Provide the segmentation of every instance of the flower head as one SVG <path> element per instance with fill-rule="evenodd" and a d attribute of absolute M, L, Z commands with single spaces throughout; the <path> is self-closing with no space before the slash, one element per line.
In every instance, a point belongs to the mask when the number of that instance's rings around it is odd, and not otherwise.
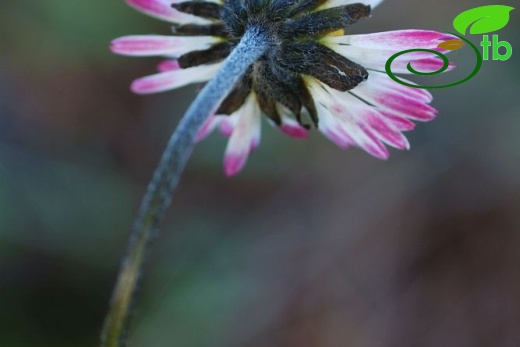
<path fill-rule="evenodd" d="M 198 140 L 203 138 L 218 126 L 223 134 L 229 137 L 224 162 L 225 172 L 231 176 L 242 169 L 251 151 L 259 145 L 262 114 L 266 116 L 271 124 L 290 136 L 297 138 L 306 137 L 312 124 L 327 137 L 342 148 L 356 146 L 381 159 L 389 157 L 387 145 L 400 149 L 409 149 L 409 144 L 402 132 L 413 129 L 415 121 L 427 121 L 435 118 L 436 110 L 428 105 L 432 98 L 429 92 L 395 83 L 385 72 L 385 64 L 389 57 L 402 50 L 417 48 L 435 49 L 442 42 L 454 38 L 450 35 L 428 30 L 403 30 L 361 35 L 344 35 L 348 27 L 363 18 L 370 16 L 372 9 L 383 0 L 366 0 L 361 3 L 349 0 L 201 0 L 191 1 L 165 0 L 127 0 L 129 5 L 147 14 L 172 23 L 174 32 L 168 36 L 151 35 L 122 37 L 113 41 L 111 48 L 116 53 L 134 56 L 163 56 L 167 58 L 158 65 L 159 73 L 135 80 L 131 87 L 134 92 L 144 94 L 171 90 L 188 84 L 209 81 L 249 27 L 256 27 L 269 36 L 269 49 L 248 70 L 199 131 Z M 398 73 L 408 73 L 407 66 L 410 61 L 416 70 L 427 72 L 438 71 L 443 65 L 442 60 L 423 51 L 397 58 L 392 69 Z"/>

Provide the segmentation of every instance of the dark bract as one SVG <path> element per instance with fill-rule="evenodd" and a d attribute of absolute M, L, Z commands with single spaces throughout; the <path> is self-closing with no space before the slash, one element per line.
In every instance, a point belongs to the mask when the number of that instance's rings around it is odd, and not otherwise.
<path fill-rule="evenodd" d="M 222 37 L 223 41 L 206 50 L 187 53 L 178 59 L 180 66 L 186 68 L 218 61 L 226 57 L 238 42 L 247 28 L 255 27 L 269 35 L 271 47 L 267 51 L 248 71 L 221 105 L 217 114 L 231 114 L 239 108 L 252 90 L 256 93 L 261 110 L 278 125 L 282 122 L 276 104 L 278 102 L 290 110 L 301 124 L 301 111 L 305 109 L 315 126 L 319 122 L 314 102 L 303 80 L 303 75 L 310 75 L 337 90 L 344 91 L 352 89 L 369 76 L 366 69 L 321 44 L 319 40 L 324 36 L 343 31 L 359 19 L 370 15 L 370 7 L 362 4 L 353 4 L 320 10 L 320 6 L 326 1 L 306 0 L 295 1 L 287 0 L 227 0 L 223 6 L 215 3 L 191 1 L 171 5 L 179 11 L 214 20 L 212 24 L 204 25 L 184 25 L 175 27 L 175 33 L 181 35 L 210 35 Z"/>

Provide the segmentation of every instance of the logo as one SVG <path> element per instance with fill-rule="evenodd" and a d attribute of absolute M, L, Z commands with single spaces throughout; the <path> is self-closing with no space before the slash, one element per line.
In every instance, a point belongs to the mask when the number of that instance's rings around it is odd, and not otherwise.
<path fill-rule="evenodd" d="M 432 72 L 422 72 L 415 70 L 409 62 L 406 69 L 413 74 L 427 76 L 439 74 L 445 71 L 449 66 L 449 60 L 443 53 L 435 50 L 418 48 L 402 51 L 390 57 L 386 64 L 385 69 L 390 78 L 399 83 L 413 88 L 428 89 L 436 89 L 452 87 L 466 82 L 475 76 L 479 71 L 483 62 L 491 59 L 495 61 L 504 61 L 511 58 L 513 50 L 511 44 L 505 41 L 500 41 L 497 34 L 489 35 L 489 34 L 505 27 L 510 19 L 510 13 L 514 8 L 509 6 L 501 5 L 489 5 L 470 9 L 460 14 L 453 20 L 453 27 L 458 33 L 447 32 L 456 36 L 461 40 L 450 40 L 440 43 L 437 48 L 446 51 L 451 51 L 459 49 L 467 45 L 472 48 L 476 56 L 476 65 L 472 72 L 465 78 L 459 81 L 449 84 L 437 86 L 428 86 L 412 84 L 402 80 L 393 74 L 391 67 L 394 60 L 402 55 L 413 52 L 427 52 L 435 55 L 442 59 L 443 65 L 440 69 Z M 482 54 L 478 47 L 471 42 L 465 37 L 468 31 L 472 35 L 483 35 L 480 45 L 482 49 Z"/>

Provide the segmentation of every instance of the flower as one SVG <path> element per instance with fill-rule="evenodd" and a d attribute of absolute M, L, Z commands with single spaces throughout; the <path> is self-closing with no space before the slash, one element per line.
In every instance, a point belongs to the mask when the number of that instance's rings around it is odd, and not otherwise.
<path fill-rule="evenodd" d="M 210 80 L 249 26 L 256 26 L 268 33 L 272 43 L 267 52 L 254 63 L 199 131 L 198 141 L 218 127 L 229 139 L 224 160 L 226 175 L 234 175 L 243 168 L 251 151 L 257 147 L 260 141 L 262 113 L 267 116 L 269 123 L 293 138 L 305 138 L 308 134 L 311 123 L 328 138 L 342 148 L 354 146 L 361 148 L 377 158 L 386 159 L 390 155 L 386 145 L 399 149 L 409 149 L 409 143 L 402 132 L 414 129 L 414 121 L 428 121 L 434 119 L 437 111 L 428 105 L 433 98 L 428 91 L 398 84 L 385 73 L 385 64 L 389 57 L 400 51 L 416 48 L 435 49 L 442 42 L 456 38 L 447 34 L 426 30 L 402 30 L 360 35 L 345 35 L 345 30 L 361 18 L 368 17 L 381 0 L 365 0 L 361 3 L 349 0 L 202 0 L 189 1 L 167 0 L 126 0 L 129 5 L 144 13 L 173 24 L 173 34 L 168 36 L 154 35 L 127 36 L 114 40 L 111 45 L 112 52 L 132 56 L 163 56 L 167 58 L 158 65 L 159 73 L 135 80 L 130 89 L 139 94 L 162 92 L 186 85 Z M 443 65 L 443 60 L 424 52 L 416 52 L 397 58 L 392 67 L 395 73 L 409 73 L 406 67 L 410 61 L 415 70 L 426 72 L 438 71 Z"/>

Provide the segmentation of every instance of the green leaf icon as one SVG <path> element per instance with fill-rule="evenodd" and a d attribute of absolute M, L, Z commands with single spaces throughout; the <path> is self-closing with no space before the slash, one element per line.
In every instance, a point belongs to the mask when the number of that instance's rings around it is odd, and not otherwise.
<path fill-rule="evenodd" d="M 470 34 L 484 34 L 496 31 L 506 26 L 510 18 L 510 13 L 514 8 L 509 6 L 501 5 L 489 5 L 470 9 L 460 14 L 453 20 L 453 25 L 456 30 L 463 35 L 465 35 L 468 28 L 470 28 Z"/>

